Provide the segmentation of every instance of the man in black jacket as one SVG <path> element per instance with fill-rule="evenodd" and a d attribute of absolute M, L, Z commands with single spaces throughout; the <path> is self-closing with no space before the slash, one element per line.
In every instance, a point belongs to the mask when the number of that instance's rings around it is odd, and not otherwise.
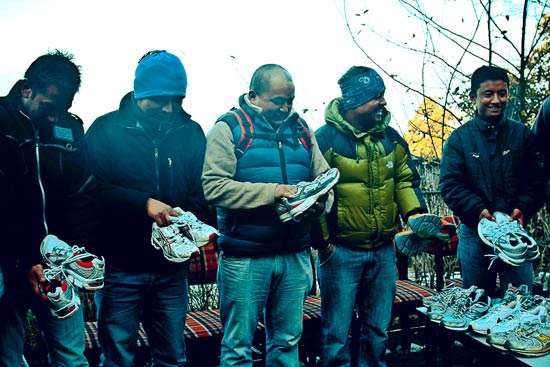
<path fill-rule="evenodd" d="M 81 83 L 80 68 L 74 64 L 72 55 L 57 50 L 36 59 L 25 72 L 25 79 L 18 81 L 6 97 L 0 98 L 0 192 L 2 196 L 2 208 L 0 216 L 0 230 L 2 234 L 0 262 L 5 279 L 5 294 L 0 300 L 0 366 L 22 366 L 24 335 L 24 323 L 30 306 L 37 317 L 47 342 L 51 365 L 59 366 L 86 366 L 83 317 L 77 292 L 67 280 L 63 271 L 55 275 L 60 282 L 49 288 L 52 294 L 56 292 L 56 309 L 40 298 L 51 300 L 44 291 L 52 279 L 41 256 L 41 241 L 50 233 L 71 244 L 88 245 L 93 237 L 85 227 L 93 221 L 85 216 L 92 211 L 81 200 L 92 187 L 92 179 L 86 168 L 82 146 L 84 131 L 80 118 L 67 112 Z"/>
<path fill-rule="evenodd" d="M 134 90 L 123 97 L 118 110 L 99 117 L 91 126 L 86 134 L 88 157 L 93 173 L 107 189 L 103 191 L 101 200 L 102 220 L 101 241 L 107 264 L 104 288 L 96 292 L 99 335 L 104 366 L 131 366 L 137 346 L 136 334 L 141 320 L 147 333 L 155 365 L 182 366 L 186 364 L 184 333 L 188 299 L 187 287 L 188 261 L 170 262 L 152 244 L 152 223 L 162 228 L 171 225 L 170 217 L 179 215 L 177 207 L 195 214 L 204 221 L 208 221 L 209 212 L 204 197 L 200 180 L 206 141 L 202 128 L 182 108 L 182 101 L 186 94 L 187 78 L 184 66 L 176 56 L 165 51 L 151 51 L 142 57 L 135 70 Z"/>
<path fill-rule="evenodd" d="M 464 289 L 474 285 L 485 290 L 491 297 L 496 295 L 495 279 L 498 273 L 500 279 L 501 289 L 505 290 L 509 282 L 516 286 L 526 284 L 531 289 L 533 282 L 533 268 L 531 263 L 525 262 L 517 266 L 503 260 L 501 251 L 485 244 L 477 233 L 478 224 L 483 217 L 494 222 L 494 213 L 498 211 L 506 214 L 524 226 L 540 207 L 536 195 L 539 179 L 535 149 L 535 136 L 528 127 L 506 117 L 505 111 L 509 97 L 509 80 L 506 70 L 492 66 L 482 66 L 472 74 L 470 98 L 476 107 L 475 117 L 452 132 L 446 143 L 442 157 L 440 177 L 440 189 L 444 200 L 449 207 L 460 219 L 458 257 L 461 265 Z"/>
<path fill-rule="evenodd" d="M 547 211 L 550 211 L 550 186 L 548 183 L 550 176 L 550 102 L 550 96 L 543 101 L 542 107 L 541 106 L 534 123 L 532 129 L 536 137 L 537 149 L 537 156 L 539 164 L 543 167 L 544 175 L 543 183 L 541 181 L 541 191 L 544 191 L 545 202 Z"/>

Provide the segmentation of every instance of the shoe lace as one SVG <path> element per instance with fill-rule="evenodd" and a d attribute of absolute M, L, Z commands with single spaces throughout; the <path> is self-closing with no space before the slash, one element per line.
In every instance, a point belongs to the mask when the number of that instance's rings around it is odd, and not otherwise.
<path fill-rule="evenodd" d="M 84 247 L 80 247 L 75 245 L 70 248 L 71 249 L 67 249 L 63 250 L 65 251 L 66 259 L 59 265 L 66 265 L 78 261 L 82 260 L 86 258 L 95 257 L 95 255 L 93 255 L 87 252 Z"/>

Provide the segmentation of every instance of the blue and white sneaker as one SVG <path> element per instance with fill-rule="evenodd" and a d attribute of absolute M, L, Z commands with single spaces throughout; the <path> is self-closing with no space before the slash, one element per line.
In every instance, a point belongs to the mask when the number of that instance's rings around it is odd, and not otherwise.
<path fill-rule="evenodd" d="M 315 203 L 318 199 L 329 191 L 338 182 L 340 175 L 338 168 L 330 168 L 330 169 L 316 177 L 312 182 L 300 182 L 294 186 L 299 190 L 290 198 L 282 198 L 280 202 L 275 204 L 275 209 L 281 221 L 286 222 L 290 220 L 299 221 L 301 220 L 301 215 Z"/>

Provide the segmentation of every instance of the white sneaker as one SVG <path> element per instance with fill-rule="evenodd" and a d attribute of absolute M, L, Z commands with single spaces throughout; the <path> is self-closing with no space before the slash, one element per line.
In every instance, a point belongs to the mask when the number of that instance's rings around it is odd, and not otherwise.
<path fill-rule="evenodd" d="M 181 214 L 177 217 L 173 216 L 169 217 L 173 224 L 179 228 L 191 239 L 195 242 L 196 246 L 201 247 L 219 237 L 219 232 L 213 227 L 202 222 L 191 212 L 186 212 L 177 206 L 174 210 Z"/>
<path fill-rule="evenodd" d="M 46 264 L 53 267 L 58 266 L 62 267 L 67 276 L 67 280 L 78 287 L 90 290 L 94 290 L 102 288 L 104 283 L 105 263 L 103 256 L 100 258 L 93 254 L 86 251 L 85 247 L 71 246 L 54 235 L 48 235 L 42 240 L 40 248 L 41 254 Z"/>
<path fill-rule="evenodd" d="M 46 268 L 43 273 L 46 281 L 40 284 L 40 292 L 43 299 L 49 303 L 51 314 L 60 319 L 66 319 L 79 309 L 80 303 L 80 298 L 70 282 L 68 282 L 61 266 L 56 266 L 52 268 Z"/>
<path fill-rule="evenodd" d="M 199 250 L 195 242 L 183 234 L 179 227 L 174 224 L 162 227 L 160 227 L 154 222 L 152 227 L 151 244 L 156 250 L 162 250 L 164 256 L 168 261 L 179 263 L 187 261 L 193 253 Z"/>
<path fill-rule="evenodd" d="M 519 310 L 520 304 L 517 300 L 513 300 L 512 302 L 508 303 L 502 303 L 492 307 L 488 310 L 487 314 L 480 318 L 472 321 L 470 325 L 475 333 L 483 335 L 487 335 L 493 326 L 494 326 L 515 312 Z"/>

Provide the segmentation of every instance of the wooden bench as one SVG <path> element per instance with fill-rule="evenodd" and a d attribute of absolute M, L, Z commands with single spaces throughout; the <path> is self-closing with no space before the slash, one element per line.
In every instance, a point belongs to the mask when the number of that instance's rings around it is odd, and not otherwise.
<path fill-rule="evenodd" d="M 218 360 L 221 340 L 223 333 L 218 309 L 199 311 L 190 311 L 187 316 L 185 331 L 184 330 L 187 346 L 187 355 L 190 366 L 206 367 L 216 364 Z M 302 339 L 300 343 L 300 360 L 310 366 L 314 366 L 316 357 L 320 355 L 322 347 L 321 338 L 321 301 L 318 295 L 309 295 L 304 304 L 303 324 L 304 330 Z M 393 310 L 393 314 L 400 317 L 402 324 L 407 324 L 405 320 L 422 304 L 422 298 L 435 294 L 434 290 L 417 284 L 408 280 L 397 280 L 397 290 Z M 191 273 L 188 279 L 190 285 L 215 283 L 218 263 L 218 256 L 213 246 L 206 246 L 201 248 L 200 253 L 191 259 Z M 86 322 L 86 348 L 88 352 L 99 349 L 99 344 L 96 321 Z M 261 354 L 265 353 L 265 339 L 264 326 L 261 321 L 258 325 L 255 349 Z M 138 335 L 138 347 L 148 347 L 147 335 L 141 324 Z"/>

